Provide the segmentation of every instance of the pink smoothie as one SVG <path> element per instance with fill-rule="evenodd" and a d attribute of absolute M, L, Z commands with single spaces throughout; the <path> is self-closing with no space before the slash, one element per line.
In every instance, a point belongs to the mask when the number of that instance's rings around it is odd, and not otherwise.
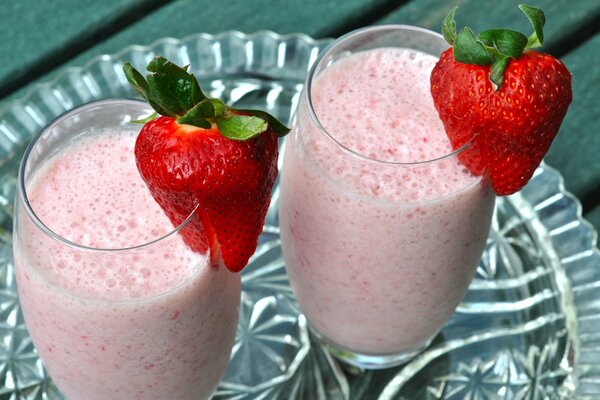
<path fill-rule="evenodd" d="M 28 218 L 24 208 L 18 214 L 20 228 L 15 239 L 15 258 L 19 295 L 27 326 L 37 349 L 52 378 L 68 399 L 201 399 L 211 397 L 227 364 L 236 329 L 240 291 L 240 277 L 223 269 L 210 267 L 205 256 L 194 253 L 187 248 L 177 233 L 156 243 L 125 251 L 101 251 L 69 247 L 44 233 Z M 49 229 L 70 241 L 85 246 L 107 249 L 137 246 L 157 239 L 173 230 L 172 225 L 151 196 L 137 172 L 133 155 L 135 131 L 110 132 L 101 130 L 74 141 L 43 164 L 28 182 L 28 197 L 33 210 Z"/>
<path fill-rule="evenodd" d="M 300 103 L 293 131 L 286 145 L 281 182 L 280 217 L 282 246 L 289 278 L 299 303 L 313 328 L 330 344 L 365 355 L 391 355 L 422 347 L 438 332 L 451 315 L 465 293 L 477 267 L 487 238 L 495 197 L 487 179 L 471 175 L 454 156 L 423 164 L 404 164 L 436 159 L 453 152 L 433 105 L 429 91 L 429 75 L 437 58 L 416 51 L 396 48 L 381 48 L 353 54 L 334 63 L 312 81 L 312 105 L 321 124 L 345 149 L 317 128 L 309 114 L 306 101 Z"/>

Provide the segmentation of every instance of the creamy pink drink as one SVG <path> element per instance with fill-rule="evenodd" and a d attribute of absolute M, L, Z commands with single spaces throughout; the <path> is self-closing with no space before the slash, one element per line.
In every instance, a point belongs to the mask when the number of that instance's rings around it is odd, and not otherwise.
<path fill-rule="evenodd" d="M 367 368 L 381 368 L 405 361 L 427 345 L 450 317 L 466 291 L 480 260 L 489 229 L 495 197 L 487 178 L 471 175 L 462 165 L 452 150 L 429 94 L 429 76 L 437 57 L 412 49 L 377 45 L 348 55 L 341 50 L 338 55 L 323 59 L 308 82 L 305 97 L 300 102 L 292 134 L 286 145 L 281 181 L 280 218 L 282 246 L 289 278 L 301 308 L 313 329 L 339 358 Z M 402 34 L 421 39 L 444 43 L 437 35 L 420 30 Z"/>
<path fill-rule="evenodd" d="M 226 367 L 236 331 L 240 291 L 240 277 L 222 268 L 210 267 L 206 256 L 190 251 L 149 192 L 136 169 L 133 150 L 136 134 L 141 126 L 127 123 L 128 113 L 142 113 L 139 102 L 124 101 L 123 105 L 107 103 L 80 112 L 93 124 L 97 122 L 90 115 L 123 113 L 122 126 L 98 127 L 79 132 L 59 144 L 51 142 L 62 134 L 59 128 L 36 144 L 41 150 L 31 150 L 29 157 L 36 157 L 51 145 L 52 155 L 33 161 L 22 172 L 30 210 L 18 201 L 17 223 L 14 252 L 19 295 L 27 326 L 36 347 L 53 380 L 68 399 L 205 399 L 212 395 Z"/>

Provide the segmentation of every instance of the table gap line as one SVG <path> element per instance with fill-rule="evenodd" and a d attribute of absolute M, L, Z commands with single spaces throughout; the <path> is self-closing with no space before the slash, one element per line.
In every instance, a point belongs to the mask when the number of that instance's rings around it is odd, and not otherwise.
<path fill-rule="evenodd" d="M 574 51 L 588 40 L 592 39 L 596 35 L 600 32 L 600 10 L 591 16 L 584 19 L 580 25 L 574 31 L 558 40 L 555 41 L 552 45 L 544 46 L 543 51 L 550 53 L 556 57 L 561 58 Z"/>
<path fill-rule="evenodd" d="M 586 193 L 581 195 L 580 200 L 582 207 L 582 213 L 585 214 L 592 211 L 596 207 L 600 206 L 600 186 L 596 186 L 596 187 L 592 189 L 587 191 Z"/>

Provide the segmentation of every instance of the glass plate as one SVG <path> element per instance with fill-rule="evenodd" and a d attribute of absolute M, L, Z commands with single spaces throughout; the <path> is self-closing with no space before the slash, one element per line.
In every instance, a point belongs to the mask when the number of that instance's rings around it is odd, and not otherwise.
<path fill-rule="evenodd" d="M 499 199 L 485 253 L 472 286 L 453 317 L 427 351 L 404 366 L 383 371 L 367 372 L 338 365 L 311 337 L 288 284 L 280 251 L 276 189 L 258 250 L 243 273 L 243 295 L 237 339 L 228 369 L 215 399 L 535 399 L 600 398 L 600 255 L 596 247 L 596 233 L 581 217 L 579 201 L 565 191 L 559 173 L 542 164 L 529 184 L 517 195 Z M 262 108 L 289 122 L 308 70 L 328 41 L 316 41 L 304 35 L 283 36 L 264 31 L 249 35 L 231 31 L 217 36 L 199 34 L 179 40 L 165 38 L 147 47 L 131 46 L 116 54 L 100 56 L 81 68 L 67 68 L 52 81 L 36 86 L 24 98 L 5 104 L 0 113 L 0 399 L 63 399 L 43 369 L 25 328 L 16 295 L 11 248 L 12 207 L 19 159 L 26 144 L 50 119 L 79 104 L 95 99 L 133 96 L 120 67 L 127 60 L 140 70 L 158 53 L 180 64 L 190 64 L 206 91 L 245 108 Z"/>

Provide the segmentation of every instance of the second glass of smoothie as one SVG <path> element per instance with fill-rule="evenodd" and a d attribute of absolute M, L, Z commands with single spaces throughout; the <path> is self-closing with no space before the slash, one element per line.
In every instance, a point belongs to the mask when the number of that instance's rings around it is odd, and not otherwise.
<path fill-rule="evenodd" d="M 471 143 L 453 151 L 431 99 L 429 77 L 438 57 L 448 46 L 440 35 L 424 29 L 406 26 L 380 26 L 355 31 L 339 39 L 319 58 L 308 77 L 285 149 L 281 178 L 280 217 L 282 248 L 289 278 L 300 306 L 315 334 L 336 357 L 362 368 L 385 368 L 405 362 L 423 350 L 449 319 L 467 290 L 481 258 L 494 209 L 495 196 L 486 173 L 475 177 L 460 162 L 465 157 L 478 157 L 478 149 Z"/>

